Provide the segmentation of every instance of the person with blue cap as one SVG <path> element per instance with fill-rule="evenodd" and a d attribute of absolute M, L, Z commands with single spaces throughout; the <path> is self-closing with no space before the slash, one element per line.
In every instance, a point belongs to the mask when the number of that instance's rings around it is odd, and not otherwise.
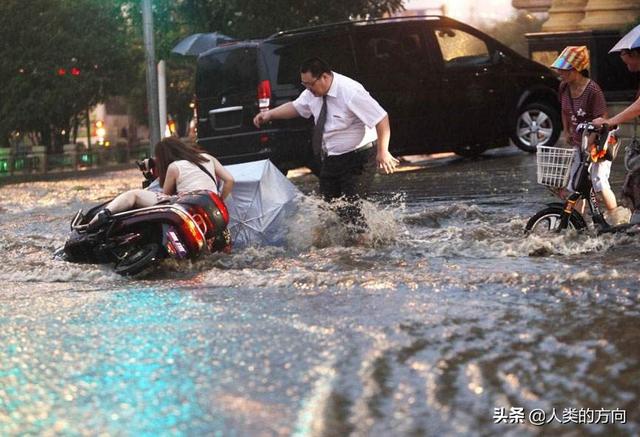
<path fill-rule="evenodd" d="M 634 141 L 626 147 L 624 160 L 627 173 L 622 191 L 622 199 L 624 204 L 628 204 L 631 208 L 633 213 L 630 220 L 630 224 L 640 224 L 640 145 L 638 141 Z M 640 72 L 640 25 L 638 25 L 624 36 L 608 53 L 619 53 L 620 57 L 630 72 L 635 73 Z M 621 112 L 610 118 L 605 116 L 596 118 L 592 122 L 598 126 L 603 124 L 614 125 L 618 125 L 632 120 L 640 115 L 640 89 L 636 95 L 636 100 Z"/>
<path fill-rule="evenodd" d="M 621 39 L 608 53 L 619 53 L 620 58 L 625 64 L 630 72 L 635 73 L 640 71 L 640 25 L 637 26 Z M 616 125 L 627 122 L 640 115 L 640 91 L 639 91 L 634 102 L 618 114 L 610 118 L 603 117 L 599 117 L 593 120 L 594 124 L 599 125 L 603 124 Z"/>

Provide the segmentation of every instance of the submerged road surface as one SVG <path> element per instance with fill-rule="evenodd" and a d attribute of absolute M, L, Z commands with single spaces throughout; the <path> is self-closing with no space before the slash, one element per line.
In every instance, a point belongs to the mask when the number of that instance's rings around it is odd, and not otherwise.
<path fill-rule="evenodd" d="M 54 182 L 37 182 L 0 187 L 0 247 L 2 255 L 0 303 L 0 435 L 125 435 L 324 436 L 559 435 L 640 435 L 640 352 L 639 241 L 627 236 L 575 235 L 525 238 L 522 231 L 527 219 L 553 197 L 535 183 L 535 157 L 504 148 L 475 161 L 446 157 L 405 165 L 402 172 L 376 179 L 376 200 L 366 208 L 373 243 L 367 247 L 346 246 L 336 220 L 311 197 L 301 203 L 297 214 L 288 222 L 288 241 L 283 247 L 249 248 L 191 263 L 167 262 L 148 279 L 129 279 L 116 276 L 108 266 L 75 265 L 52 259 L 53 250 L 63 244 L 73 212 L 140 184 L 137 170 Z M 291 180 L 308 193 L 316 187 L 314 176 L 302 175 Z M 618 190 L 623 179 L 619 168 L 611 181 Z"/>

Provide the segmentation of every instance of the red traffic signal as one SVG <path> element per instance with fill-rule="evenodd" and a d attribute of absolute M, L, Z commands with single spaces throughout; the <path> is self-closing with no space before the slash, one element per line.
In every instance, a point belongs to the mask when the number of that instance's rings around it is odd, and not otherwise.
<path fill-rule="evenodd" d="M 76 67 L 73 67 L 69 69 L 69 73 L 73 76 L 80 76 L 81 72 L 80 68 Z M 58 68 L 56 72 L 57 76 L 65 76 L 67 73 L 67 69 L 63 68 Z"/>

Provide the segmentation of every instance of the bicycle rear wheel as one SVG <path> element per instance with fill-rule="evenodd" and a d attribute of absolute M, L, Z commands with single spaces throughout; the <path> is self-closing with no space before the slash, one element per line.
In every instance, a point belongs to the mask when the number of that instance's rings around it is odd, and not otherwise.
<path fill-rule="evenodd" d="M 560 225 L 563 212 L 563 207 L 559 206 L 550 206 L 538 212 L 532 217 L 530 218 L 525 227 L 525 233 L 530 234 L 532 233 L 538 235 L 558 232 Z M 586 224 L 581 216 L 574 211 L 570 216 L 567 228 L 571 230 L 581 230 L 586 228 Z"/>

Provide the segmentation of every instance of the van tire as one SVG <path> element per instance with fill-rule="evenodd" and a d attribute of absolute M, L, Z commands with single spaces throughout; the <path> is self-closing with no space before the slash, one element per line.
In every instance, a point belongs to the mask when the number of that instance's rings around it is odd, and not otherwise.
<path fill-rule="evenodd" d="M 485 152 L 489 147 L 487 144 L 472 144 L 470 145 L 462 146 L 458 146 L 453 149 L 453 152 L 457 155 L 466 158 L 476 158 Z"/>
<path fill-rule="evenodd" d="M 557 110 L 547 104 L 541 103 L 529 103 L 522 107 L 517 114 L 511 136 L 512 140 L 517 147 L 526 152 L 533 153 L 537 152 L 537 146 L 553 146 L 556 142 L 562 130 L 562 125 L 560 116 Z"/>

